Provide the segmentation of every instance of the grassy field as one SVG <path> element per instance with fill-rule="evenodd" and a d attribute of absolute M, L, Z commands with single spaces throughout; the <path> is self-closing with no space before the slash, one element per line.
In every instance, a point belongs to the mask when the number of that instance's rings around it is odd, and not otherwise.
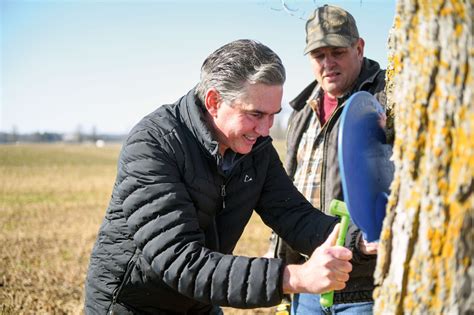
<path fill-rule="evenodd" d="M 120 149 L 119 145 L 100 148 L 84 145 L 23 145 L 0 145 L 0 314 L 81 314 L 83 303 L 83 285 L 91 249 L 110 197 L 116 173 L 116 160 Z M 257 216 L 253 216 L 234 252 L 241 255 L 260 256 L 266 251 L 270 233 Z M 245 311 L 226 308 L 224 314 L 271 314 L 271 309 L 264 309 Z M 276 143 L 277 147 L 282 147 L 282 143 Z"/>

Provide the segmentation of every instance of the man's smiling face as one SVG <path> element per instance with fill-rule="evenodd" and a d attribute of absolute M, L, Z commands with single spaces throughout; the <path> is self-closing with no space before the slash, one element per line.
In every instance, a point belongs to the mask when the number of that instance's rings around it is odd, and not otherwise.
<path fill-rule="evenodd" d="M 273 124 L 275 115 L 281 111 L 281 103 L 283 91 L 283 87 L 280 85 L 248 84 L 242 96 L 238 98 L 229 104 L 222 100 L 216 102 L 216 106 L 208 109 L 214 123 L 219 143 L 219 152 L 223 155 L 225 151 L 229 148 L 236 153 L 245 154 L 249 153 L 259 137 L 269 135 L 269 131 Z"/>

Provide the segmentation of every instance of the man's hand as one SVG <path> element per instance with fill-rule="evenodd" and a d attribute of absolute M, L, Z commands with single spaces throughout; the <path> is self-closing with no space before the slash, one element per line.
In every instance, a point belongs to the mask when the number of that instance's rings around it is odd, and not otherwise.
<path fill-rule="evenodd" d="M 284 293 L 322 293 L 334 290 L 340 290 L 345 287 L 345 283 L 349 278 L 349 273 L 352 269 L 351 263 L 349 262 L 352 257 L 352 253 L 349 249 L 339 246 L 333 246 L 336 242 L 339 229 L 339 224 L 337 224 L 333 231 L 326 241 L 314 251 L 309 260 L 302 265 L 287 265 L 284 270 L 283 287 Z"/>
<path fill-rule="evenodd" d="M 359 249 L 363 254 L 368 255 L 376 255 L 378 251 L 378 242 L 368 242 L 364 239 L 363 235 L 360 239 L 359 244 Z"/>

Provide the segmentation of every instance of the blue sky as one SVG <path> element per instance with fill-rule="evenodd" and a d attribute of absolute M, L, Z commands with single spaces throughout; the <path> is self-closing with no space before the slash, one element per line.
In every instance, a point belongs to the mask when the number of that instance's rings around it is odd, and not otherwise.
<path fill-rule="evenodd" d="M 286 1 L 287 11 L 279 0 L 208 0 L 202 1 L 180 0 L 161 1 L 69 0 L 0 0 L 0 72 L 0 131 L 11 132 L 15 127 L 18 132 L 73 132 L 80 127 L 83 132 L 90 132 L 94 126 L 98 133 L 126 133 L 142 117 L 162 104 L 174 102 L 197 83 L 201 64 L 207 55 L 222 45 L 235 39 L 248 38 L 258 40 L 272 48 L 282 59 L 287 71 L 287 81 L 285 85 L 284 103 L 290 100 L 313 79 L 307 56 L 303 56 L 305 20 L 315 7 L 328 3 L 343 7 L 355 16 L 361 37 L 366 40 L 365 55 L 378 61 L 384 68 L 387 63 L 387 39 L 395 11 L 395 0 L 297 1 Z"/>

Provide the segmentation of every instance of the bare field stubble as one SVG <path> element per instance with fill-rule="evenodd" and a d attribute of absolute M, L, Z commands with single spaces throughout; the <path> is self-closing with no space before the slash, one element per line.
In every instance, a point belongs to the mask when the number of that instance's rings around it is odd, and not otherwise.
<path fill-rule="evenodd" d="M 81 314 L 83 305 L 83 288 L 90 252 L 110 197 L 116 173 L 116 162 L 120 149 L 119 145 L 98 148 L 84 145 L 43 145 L 21 144 L 21 145 L 0 145 L 0 314 Z M 240 255 L 253 256 L 263 255 L 267 248 L 270 231 L 255 214 L 251 220 L 236 248 L 235 253 Z M 242 314 L 271 314 L 272 309 L 244 310 L 225 308 L 225 314 L 237 315 Z M 283 152 L 281 143 L 275 142 L 279 152 Z"/>

